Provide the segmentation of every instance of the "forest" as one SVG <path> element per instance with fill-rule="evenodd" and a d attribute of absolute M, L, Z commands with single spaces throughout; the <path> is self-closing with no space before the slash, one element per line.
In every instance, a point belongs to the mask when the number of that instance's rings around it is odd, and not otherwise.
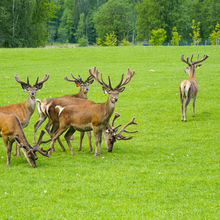
<path fill-rule="evenodd" d="M 219 44 L 220 38 L 220 0 L 114 0 L 0 0 L 0 47 L 37 47 L 44 46 L 48 44 L 65 43 L 78 43 L 83 46 L 92 45 L 104 45 L 104 46 L 137 44 L 139 42 L 151 43 L 153 45 L 176 45 Z"/>

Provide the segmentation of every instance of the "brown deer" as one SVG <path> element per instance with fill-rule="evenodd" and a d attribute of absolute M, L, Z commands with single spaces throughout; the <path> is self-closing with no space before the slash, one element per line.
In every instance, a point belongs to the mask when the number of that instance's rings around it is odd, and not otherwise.
<path fill-rule="evenodd" d="M 101 154 L 101 150 L 102 132 L 103 128 L 105 128 L 108 123 L 110 118 L 113 113 L 115 108 L 115 104 L 118 100 L 119 93 L 124 91 L 125 87 L 121 87 L 129 83 L 135 72 L 129 69 L 124 79 L 124 74 L 123 74 L 119 83 L 115 88 L 112 88 L 110 77 L 108 77 L 109 84 L 105 83 L 101 73 L 101 81 L 98 77 L 99 73 L 95 66 L 89 70 L 90 74 L 94 77 L 96 81 L 102 85 L 104 91 L 108 92 L 108 100 L 104 103 L 92 103 L 86 100 L 78 104 L 65 106 L 66 107 L 56 106 L 59 117 L 59 127 L 55 134 L 52 138 L 51 145 L 51 149 L 52 149 L 55 141 L 61 134 L 69 128 L 68 132 L 66 134 L 66 140 L 70 148 L 72 148 L 70 142 L 70 138 L 75 131 L 75 130 L 82 131 L 89 131 L 93 130 L 95 139 L 95 156 L 98 156 L 98 146 L 99 148 L 99 154 Z"/>
<path fill-rule="evenodd" d="M 42 88 L 44 83 L 48 80 L 49 76 L 49 74 L 45 74 L 44 78 L 39 83 L 39 77 L 37 77 L 37 79 L 34 85 L 32 87 L 29 82 L 29 77 L 27 77 L 27 82 L 21 81 L 19 76 L 16 73 L 15 77 L 15 79 L 19 84 L 20 82 L 21 86 L 24 90 L 24 91 L 28 91 L 28 97 L 26 101 L 22 103 L 18 103 L 12 104 L 5 106 L 0 106 L 0 111 L 2 112 L 11 113 L 16 115 L 20 121 L 23 128 L 25 128 L 29 123 L 31 117 L 34 112 L 36 105 L 36 91 Z M 20 153 L 19 148 L 16 147 L 15 150 L 15 155 L 18 155 L 19 157 Z"/>
<path fill-rule="evenodd" d="M 36 133 L 41 124 L 44 122 L 49 115 L 49 107 L 50 109 L 50 113 L 53 105 L 60 105 L 64 106 L 69 104 L 79 102 L 75 99 L 81 98 L 79 99 L 88 99 L 88 95 L 89 87 L 94 81 L 93 76 L 90 75 L 84 82 L 80 76 L 80 75 L 78 75 L 79 77 L 78 78 L 74 77 L 72 73 L 71 74 L 71 75 L 73 79 L 69 79 L 68 77 L 64 77 L 64 79 L 70 82 L 74 82 L 78 88 L 79 87 L 80 87 L 80 91 L 76 94 L 70 95 L 66 95 L 61 97 L 49 98 L 45 98 L 43 101 L 37 100 L 39 102 L 38 106 L 39 118 L 37 122 L 35 123 L 34 128 L 34 143 L 36 143 Z M 50 121 L 46 124 L 45 128 L 50 135 L 52 135 L 51 131 L 50 130 L 50 126 L 52 123 L 51 119 L 48 120 Z M 92 152 L 91 139 L 91 131 L 87 132 L 89 139 L 89 144 L 90 152 Z M 81 150 L 82 140 L 84 136 L 84 132 L 81 132 L 79 150 L 80 148 Z M 65 148 L 59 138 L 58 137 L 58 141 L 63 151 L 65 151 Z M 49 118 L 53 118 L 51 115 Z M 52 132 L 54 129 L 53 127 Z"/>
<path fill-rule="evenodd" d="M 186 122 L 187 121 L 186 116 L 187 107 L 192 97 L 193 99 L 193 118 L 195 115 L 195 104 L 196 98 L 198 91 L 198 85 L 195 76 L 195 69 L 202 64 L 198 65 L 197 64 L 202 62 L 208 58 L 208 55 L 204 55 L 202 59 L 201 60 L 197 60 L 199 59 L 199 54 L 195 62 L 193 62 L 193 54 L 191 58 L 191 64 L 188 56 L 186 60 L 185 61 L 184 56 L 183 54 L 180 59 L 184 62 L 188 65 L 184 70 L 184 72 L 189 74 L 189 78 L 182 81 L 179 87 L 180 96 L 181 104 L 182 115 L 181 119 Z M 184 107 L 184 100 L 185 102 L 185 110 Z"/>
<path fill-rule="evenodd" d="M 137 125 L 137 123 L 133 121 L 136 119 L 133 116 L 132 120 L 125 124 L 121 130 L 119 132 L 118 130 L 122 125 L 120 124 L 116 126 L 114 126 L 114 123 L 117 118 L 121 116 L 120 115 L 119 113 L 115 113 L 114 117 L 111 124 L 113 125 L 108 124 L 103 130 L 103 133 L 105 140 L 108 152 L 112 152 L 114 143 L 117 141 L 115 140 L 129 140 L 133 138 L 133 136 L 127 137 L 121 134 L 124 132 L 127 133 L 136 133 L 139 131 L 130 131 L 126 130 L 127 127 L 132 124 Z"/>
<path fill-rule="evenodd" d="M 0 112 L 0 135 L 3 139 L 4 144 L 6 149 L 7 157 L 7 165 L 10 166 L 10 159 L 12 147 L 12 143 L 13 144 L 15 140 L 21 148 L 28 162 L 32 167 L 36 167 L 36 162 L 35 162 L 38 158 L 36 154 L 36 151 L 40 153 L 44 156 L 49 157 L 49 151 L 43 149 L 39 147 L 42 142 L 42 138 L 45 132 L 43 130 L 41 133 L 38 140 L 37 144 L 32 147 L 28 142 L 24 133 L 23 130 L 22 126 L 18 117 L 13 114 L 10 113 Z"/>

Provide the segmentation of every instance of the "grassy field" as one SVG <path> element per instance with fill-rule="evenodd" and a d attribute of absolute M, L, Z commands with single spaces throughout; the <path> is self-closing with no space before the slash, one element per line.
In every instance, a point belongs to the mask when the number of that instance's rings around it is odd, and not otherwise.
<path fill-rule="evenodd" d="M 10 169 L 6 167 L 6 154 L 2 139 L 0 139 L 0 219 L 162 219 L 218 219 L 220 215 L 219 193 L 220 99 L 220 47 L 197 47 L 114 47 L 39 49 L 0 49 L 0 79 L 1 105 L 25 101 L 28 93 L 23 92 L 20 86 L 14 79 L 14 74 L 18 73 L 23 81 L 29 74 L 30 82 L 34 83 L 37 76 L 43 77 L 44 73 L 50 73 L 50 78 L 37 94 L 37 98 L 42 99 L 46 97 L 77 93 L 78 89 L 69 82 L 63 80 L 64 76 L 70 76 L 70 72 L 79 74 L 85 79 L 88 75 L 88 69 L 96 65 L 99 71 L 103 73 L 106 80 L 109 74 L 115 86 L 118 82 L 122 73 L 126 73 L 128 67 L 137 72 L 120 97 L 115 109 L 121 116 L 117 123 L 125 123 L 134 116 L 138 124 L 138 132 L 131 141 L 117 141 L 111 154 L 107 152 L 104 141 L 102 145 L 103 153 L 101 157 L 95 158 L 93 154 L 89 153 L 87 136 L 85 137 L 82 152 L 77 152 L 79 140 L 79 133 L 75 132 L 75 140 L 72 142 L 76 155 L 72 157 L 65 143 L 67 152 L 62 152 L 58 144 L 55 145 L 56 151 L 51 158 L 46 158 L 40 155 L 35 169 L 30 167 L 23 155 L 19 158 L 12 156 Z M 183 72 L 185 65 L 180 59 L 181 55 L 189 56 L 206 54 L 210 56 L 196 72 L 199 89 L 196 105 L 196 117 L 192 118 L 192 101 L 189 105 L 187 115 L 188 123 L 181 122 L 181 110 L 178 89 L 179 83 L 188 76 Z M 101 86 L 95 81 L 90 87 L 89 99 L 99 102 L 105 102 L 107 95 L 103 94 Z M 37 108 L 28 127 L 24 129 L 29 142 L 33 143 L 33 126 L 38 117 Z M 150 72 L 151 68 L 156 72 Z"/>

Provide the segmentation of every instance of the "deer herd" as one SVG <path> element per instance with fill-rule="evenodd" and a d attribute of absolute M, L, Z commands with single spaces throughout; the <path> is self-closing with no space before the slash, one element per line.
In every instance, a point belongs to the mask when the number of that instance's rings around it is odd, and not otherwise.
<path fill-rule="evenodd" d="M 120 82 L 113 88 L 109 75 L 107 84 L 96 67 L 89 69 L 89 76 L 84 82 L 80 76 L 76 77 L 71 73 L 72 78 L 64 77 L 66 81 L 74 83 L 80 89 L 78 93 L 73 95 L 68 95 L 52 98 L 46 98 L 42 100 L 36 99 L 36 92 L 43 87 L 43 85 L 49 78 L 49 74 L 45 74 L 44 78 L 39 83 L 39 77 L 33 86 L 30 85 L 28 76 L 26 82 L 22 81 L 18 75 L 15 75 L 15 79 L 28 94 L 27 100 L 22 103 L 17 103 L 5 106 L 0 106 L 0 134 L 4 143 L 7 155 L 7 165 L 10 166 L 10 161 L 12 146 L 16 141 L 14 156 L 20 156 L 20 149 L 22 150 L 28 162 L 32 167 L 36 167 L 36 161 L 38 158 L 35 152 L 38 152 L 44 156 L 50 157 L 55 150 L 54 144 L 57 139 L 62 151 L 66 150 L 59 137 L 65 132 L 64 138 L 73 156 L 75 154 L 71 144 L 71 140 L 75 131 L 80 131 L 80 140 L 78 150 L 81 151 L 85 131 L 89 140 L 89 151 L 93 152 L 91 140 L 91 131 L 93 131 L 95 142 L 95 157 L 101 154 L 102 133 L 103 134 L 108 152 L 112 152 L 114 143 L 118 140 L 129 140 L 134 137 L 126 137 L 123 133 L 135 133 L 139 131 L 128 131 L 127 127 L 131 125 L 137 125 L 134 117 L 120 129 L 121 125 L 115 125 L 115 121 L 121 114 L 115 113 L 111 122 L 110 119 L 114 112 L 116 103 L 118 99 L 119 94 L 125 90 L 124 86 L 130 82 L 135 73 L 128 68 L 127 75 L 122 74 Z M 185 60 L 183 54 L 180 59 L 188 65 L 184 71 L 189 74 L 189 78 L 182 81 L 179 88 L 182 111 L 182 120 L 186 122 L 186 110 L 191 98 L 193 98 L 193 116 L 195 116 L 195 102 L 198 90 L 198 85 L 195 78 L 195 69 L 200 66 L 199 64 L 209 57 L 205 55 L 199 60 L 199 55 L 194 63 L 192 54 L 191 63 L 188 56 Z M 104 92 L 109 95 L 105 103 L 96 103 L 88 99 L 89 86 L 94 82 L 95 79 L 101 85 Z M 34 112 L 37 101 L 38 105 L 39 120 L 34 124 L 34 138 L 32 147 L 28 141 L 23 130 L 29 123 L 30 119 Z M 43 141 L 44 130 L 41 131 L 38 139 L 36 142 L 36 134 L 38 129 L 48 117 L 48 122 L 45 127 L 45 129 L 51 137 L 47 140 Z M 50 147 L 47 151 L 39 146 L 43 143 L 47 143 L 50 142 Z"/>

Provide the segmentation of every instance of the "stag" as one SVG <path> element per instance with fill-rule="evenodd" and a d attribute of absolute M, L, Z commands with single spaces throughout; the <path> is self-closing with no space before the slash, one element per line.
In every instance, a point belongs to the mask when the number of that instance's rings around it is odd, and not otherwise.
<path fill-rule="evenodd" d="M 12 146 L 15 141 L 16 141 L 19 146 L 20 147 L 21 147 L 24 154 L 28 162 L 32 167 L 36 167 L 36 162 L 35 162 L 38 158 L 36 154 L 36 152 L 38 152 L 44 156 L 49 157 L 50 153 L 50 150 L 45 150 L 39 147 L 42 142 L 42 138 L 45 132 L 43 130 L 41 133 L 38 140 L 37 144 L 32 147 L 28 142 L 24 133 L 22 126 L 18 117 L 10 113 L 8 113 L 0 112 L 0 135 L 3 139 L 7 155 L 7 166 L 11 167 L 10 166 L 10 161 Z"/>
<path fill-rule="evenodd" d="M 52 138 L 51 144 L 51 148 L 53 148 L 54 143 L 57 138 L 65 131 L 69 128 L 68 132 L 66 134 L 66 141 L 70 148 L 72 148 L 70 143 L 70 139 L 72 135 L 76 130 L 81 131 L 89 131 L 93 130 L 94 135 L 95 139 L 95 157 L 96 157 L 101 154 L 101 150 L 102 132 L 103 128 L 105 128 L 108 123 L 110 118 L 113 113 L 115 108 L 115 104 L 118 100 L 119 93 L 123 92 L 125 88 L 124 85 L 128 84 L 135 73 L 134 71 L 132 72 L 128 67 L 128 71 L 124 79 L 124 74 L 123 74 L 119 83 L 115 88 L 112 87 L 110 78 L 108 75 L 108 84 L 104 82 L 103 78 L 101 73 L 101 81 L 99 78 L 99 73 L 95 66 L 89 70 L 90 74 L 94 77 L 97 82 L 102 85 L 104 91 L 108 93 L 108 100 L 104 103 L 96 103 L 85 100 L 74 105 L 69 105 L 64 107 L 56 106 L 57 111 L 59 119 L 59 127 L 55 134 Z M 99 148 L 99 155 L 98 153 L 98 147 Z"/>
<path fill-rule="evenodd" d="M 28 92 L 28 97 L 26 101 L 22 103 L 17 103 L 5 106 L 0 106 L 0 111 L 3 112 L 14 114 L 17 116 L 20 121 L 23 128 L 25 128 L 29 123 L 31 117 L 34 112 L 36 105 L 36 91 L 42 88 L 44 83 L 48 80 L 49 76 L 49 74 L 45 74 L 44 78 L 39 83 L 39 77 L 37 77 L 37 79 L 34 85 L 32 87 L 29 82 L 29 77 L 27 77 L 27 82 L 22 81 L 18 75 L 16 73 L 15 77 L 15 80 L 19 83 L 20 83 L 22 88 L 26 91 Z M 17 149 L 20 149 L 16 147 L 15 150 L 15 155 L 20 155 L 20 151 Z"/>
<path fill-rule="evenodd" d="M 80 76 L 77 78 L 73 76 L 72 72 L 71 75 L 73 79 L 67 78 L 69 77 L 64 77 L 65 80 L 75 83 L 77 87 L 80 87 L 80 91 L 76 94 L 70 95 L 66 95 L 61 97 L 49 98 L 45 98 L 43 101 L 37 100 L 39 102 L 38 107 L 39 118 L 37 122 L 35 123 L 34 128 L 34 143 L 36 143 L 36 133 L 38 129 L 41 125 L 46 119 L 49 116 L 49 120 L 45 127 L 48 133 L 52 136 L 53 132 L 56 127 L 54 121 L 54 126 L 50 132 L 50 127 L 52 123 L 53 116 L 51 112 L 53 112 L 51 106 L 57 105 L 61 105 L 64 106 L 72 103 L 73 104 L 79 101 L 76 100 L 79 99 L 88 99 L 88 95 L 89 87 L 94 81 L 92 76 L 90 75 L 84 82 Z M 89 144 L 90 152 L 92 152 L 91 139 L 91 132 L 87 132 L 87 134 L 89 138 Z M 84 132 L 81 132 L 79 149 L 81 149 L 82 141 L 82 140 L 84 136 Z M 59 138 L 58 137 L 58 141 L 63 151 L 65 151 L 65 148 Z M 71 153 L 74 154 L 74 152 Z"/>
<path fill-rule="evenodd" d="M 122 134 L 123 132 L 128 133 L 136 133 L 139 131 L 130 131 L 126 130 L 127 127 L 131 125 L 136 125 L 138 124 L 134 121 L 135 119 L 133 116 L 132 120 L 125 124 L 119 132 L 119 127 L 123 126 L 120 124 L 116 126 L 114 124 L 115 120 L 119 117 L 120 117 L 120 115 L 119 113 L 115 113 L 114 117 L 112 121 L 111 125 L 109 124 L 103 129 L 103 133 L 105 140 L 108 152 L 112 152 L 114 143 L 118 140 L 129 140 L 133 138 L 133 136 L 127 137 Z"/>
<path fill-rule="evenodd" d="M 195 76 L 195 69 L 200 66 L 202 65 L 200 64 L 199 64 L 208 58 L 208 55 L 204 55 L 202 59 L 201 60 L 197 60 L 199 59 L 199 54 L 195 62 L 193 62 L 193 54 L 191 57 L 191 64 L 188 56 L 186 60 L 185 61 L 184 56 L 183 54 L 180 59 L 188 65 L 184 70 L 184 72 L 189 74 L 189 78 L 182 81 L 179 87 L 180 96 L 181 104 L 182 115 L 181 119 L 186 122 L 187 121 L 186 116 L 187 107 L 192 97 L 193 99 L 193 118 L 195 115 L 195 103 L 198 91 L 198 85 Z M 185 110 L 184 107 L 184 100 L 185 102 Z"/>

